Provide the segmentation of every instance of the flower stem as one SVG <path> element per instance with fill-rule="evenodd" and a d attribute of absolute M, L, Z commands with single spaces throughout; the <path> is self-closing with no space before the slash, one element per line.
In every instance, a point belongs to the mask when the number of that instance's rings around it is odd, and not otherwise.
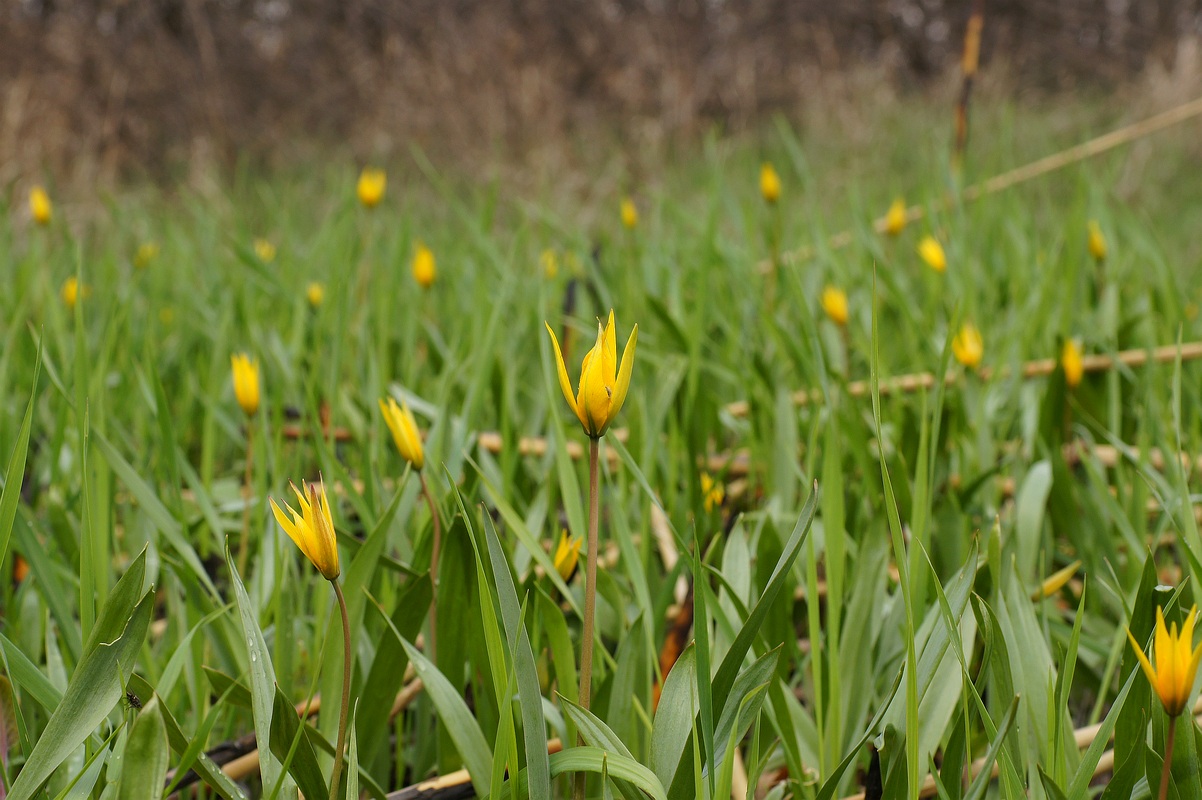
<path fill-rule="evenodd" d="M 590 706 L 594 635 L 594 622 L 596 599 L 596 581 L 598 552 L 599 490 L 599 439 L 591 437 L 589 455 L 589 506 L 585 598 L 580 675 L 579 703 L 586 711 Z M 576 800 L 583 800 L 585 785 L 585 772 L 577 775 L 575 793 Z"/>
<path fill-rule="evenodd" d="M 330 582 L 334 589 L 340 610 L 344 643 L 344 670 L 340 712 L 336 752 L 331 779 L 330 800 L 338 800 L 339 796 L 338 792 L 342 769 L 349 710 L 352 675 L 352 647 L 346 602 L 339 583 L 335 580 Z"/>
<path fill-rule="evenodd" d="M 245 576 L 248 557 L 248 548 L 250 513 L 250 503 L 252 491 L 253 437 L 253 420 L 248 419 L 247 430 L 247 451 L 246 449 L 243 495 L 244 504 L 242 522 L 242 534 L 240 542 L 238 557 L 238 571 L 240 575 Z"/>
<path fill-rule="evenodd" d="M 432 662 L 435 658 L 436 642 L 437 595 L 438 565 L 440 550 L 441 531 L 438 511 L 427 482 L 424 471 L 419 470 L 422 491 L 427 501 L 433 524 L 433 540 L 430 565 L 430 570 L 432 589 L 432 595 L 430 611 L 430 646 L 429 655 Z"/>
<path fill-rule="evenodd" d="M 1159 800 L 1166 800 L 1168 794 L 1168 790 L 1171 772 L 1172 757 L 1175 743 L 1175 735 L 1177 720 L 1177 716 L 1171 716 L 1169 722 L 1169 727 L 1167 735 L 1162 772 L 1158 795 Z"/>

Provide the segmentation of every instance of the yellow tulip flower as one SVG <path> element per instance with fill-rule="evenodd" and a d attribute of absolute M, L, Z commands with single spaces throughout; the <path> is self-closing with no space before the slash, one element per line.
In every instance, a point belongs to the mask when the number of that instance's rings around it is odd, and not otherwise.
<path fill-rule="evenodd" d="M 53 207 L 50 198 L 43 186 L 37 185 L 32 188 L 29 197 L 29 206 L 32 217 L 39 225 L 47 225 L 51 220 L 53 212 Z"/>
<path fill-rule="evenodd" d="M 620 206 L 620 213 L 622 224 L 628 229 L 633 229 L 638 225 L 639 219 L 638 211 L 632 199 L 628 197 L 622 199 Z"/>
<path fill-rule="evenodd" d="M 939 241 L 932 236 L 927 235 L 918 244 L 917 251 L 924 262 L 932 269 L 940 273 L 945 272 L 947 264 L 945 252 Z"/>
<path fill-rule="evenodd" d="M 81 295 L 86 293 L 86 288 L 82 289 L 77 276 L 71 276 L 64 281 L 60 289 L 60 295 L 63 302 L 69 311 L 74 311 L 76 305 Z"/>
<path fill-rule="evenodd" d="M 256 238 L 253 244 L 254 251 L 257 257 L 264 263 L 271 263 L 276 258 L 276 248 L 274 244 L 265 238 Z"/>
<path fill-rule="evenodd" d="M 982 361 L 984 351 L 982 335 L 976 326 L 971 323 L 964 323 L 959 331 L 953 339 L 952 346 L 954 357 L 963 365 L 970 368 L 976 368 Z"/>
<path fill-rule="evenodd" d="M 821 296 L 821 307 L 831 321 L 840 326 L 846 325 L 849 317 L 848 300 L 846 293 L 842 290 L 833 286 L 827 286 Z"/>
<path fill-rule="evenodd" d="M 583 539 L 572 539 L 564 529 L 558 543 L 553 560 L 554 565 L 561 578 L 566 582 L 570 581 L 577 567 L 580 551 L 583 544 Z"/>
<path fill-rule="evenodd" d="M 544 323 L 552 339 L 561 389 L 569 405 L 582 424 L 587 435 L 594 439 L 601 438 L 621 409 L 629 387 L 633 365 L 638 328 L 635 324 L 624 350 L 619 371 L 616 349 L 616 329 L 614 313 L 611 309 L 607 325 L 598 322 L 598 337 L 593 348 L 583 359 L 578 393 L 574 398 L 567 370 L 558 341 L 549 324 Z"/>
<path fill-rule="evenodd" d="M 436 280 L 436 265 L 434 253 L 424 244 L 419 242 L 414 255 L 412 266 L 412 271 L 415 279 L 422 288 L 429 289 Z"/>
<path fill-rule="evenodd" d="M 159 252 L 159 246 L 156 242 L 151 241 L 140 244 L 136 251 L 133 260 L 133 265 L 138 269 L 145 269 L 157 256 Z"/>
<path fill-rule="evenodd" d="M 253 416 L 259 407 L 260 397 L 259 364 L 257 360 L 252 362 L 247 354 L 239 353 L 231 356 L 232 371 L 235 394 L 238 403 L 247 416 Z"/>
<path fill-rule="evenodd" d="M 1127 633 L 1145 674 L 1170 717 L 1177 717 L 1184 711 L 1192 689 L 1199 663 L 1202 658 L 1202 644 L 1191 650 L 1193 633 L 1197 617 L 1197 607 L 1193 606 L 1179 632 L 1175 621 L 1170 629 L 1166 627 L 1162 608 L 1158 606 L 1155 634 L 1151 654 L 1156 660 L 1155 668 L 1128 628 Z"/>
<path fill-rule="evenodd" d="M 357 191 L 358 199 L 365 208 L 374 208 L 383 198 L 386 187 L 386 173 L 381 169 L 370 167 L 365 167 L 360 174 L 357 185 Z"/>
<path fill-rule="evenodd" d="M 721 506 L 725 496 L 725 489 L 723 484 L 717 482 L 707 473 L 703 472 L 700 477 L 700 487 L 702 492 L 704 509 L 708 513 L 712 512 L 714 508 Z"/>
<path fill-rule="evenodd" d="M 543 251 L 540 257 L 540 263 L 545 278 L 549 280 L 554 280 L 558 274 L 558 259 L 554 250 L 548 248 Z"/>
<path fill-rule="evenodd" d="M 379 402 L 385 421 L 391 432 L 396 446 L 401 456 L 411 463 L 415 469 L 420 470 L 424 467 L 424 451 L 423 442 L 415 419 L 407 404 L 398 405 L 394 399 L 390 397 L 385 402 L 382 398 Z"/>
<path fill-rule="evenodd" d="M 1061 359 L 1061 364 L 1064 371 L 1066 384 L 1070 388 L 1076 388 L 1080 383 L 1084 374 L 1083 356 L 1080 344 L 1076 339 L 1068 339 L 1064 344 Z"/>
<path fill-rule="evenodd" d="M 321 306 L 324 301 L 325 289 L 322 283 L 316 282 L 310 282 L 306 291 L 306 295 L 309 305 L 315 309 Z"/>
<path fill-rule="evenodd" d="M 770 163 L 765 162 L 761 165 L 760 178 L 760 188 L 763 199 L 770 204 L 774 204 L 779 200 L 781 193 L 781 181 L 778 174 Z"/>
<path fill-rule="evenodd" d="M 1107 243 L 1097 220 L 1090 220 L 1088 223 L 1088 237 L 1087 244 L 1090 254 L 1099 262 L 1103 261 L 1107 255 Z"/>
<path fill-rule="evenodd" d="M 907 221 L 907 208 L 903 198 L 897 197 L 891 204 L 885 216 L 885 232 L 892 236 L 897 236 L 903 231 Z"/>
<path fill-rule="evenodd" d="M 302 483 L 304 491 L 290 484 L 298 499 L 299 513 L 286 503 L 285 508 L 291 516 L 291 520 L 272 498 L 270 504 L 276 520 L 302 552 L 327 580 L 333 582 L 340 576 L 340 568 L 335 531 L 324 484 L 315 485 Z"/>

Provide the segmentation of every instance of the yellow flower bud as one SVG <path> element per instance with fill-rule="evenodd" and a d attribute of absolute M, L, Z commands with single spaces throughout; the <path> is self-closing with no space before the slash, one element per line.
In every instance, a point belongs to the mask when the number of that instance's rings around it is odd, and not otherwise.
<path fill-rule="evenodd" d="M 396 446 L 401 456 L 411 463 L 415 469 L 420 470 L 424 467 L 424 448 L 422 438 L 415 419 L 407 404 L 399 405 L 390 396 L 386 401 L 382 399 L 379 404 L 386 423 L 391 432 Z"/>
<path fill-rule="evenodd" d="M 320 307 L 324 301 L 325 289 L 322 283 L 316 282 L 310 282 L 306 291 L 306 295 L 309 305 L 314 309 Z"/>
<path fill-rule="evenodd" d="M 550 249 L 545 249 L 540 256 L 540 262 L 544 276 L 547 280 L 554 280 L 558 274 L 558 259 L 554 250 Z"/>
<path fill-rule="evenodd" d="M 725 489 L 723 484 L 716 482 L 708 473 L 704 472 L 700 474 L 700 486 L 703 498 L 703 506 L 707 514 L 722 505 L 725 495 Z"/>
<path fill-rule="evenodd" d="M 821 303 L 823 310 L 831 321 L 840 326 L 846 325 L 849 317 L 848 300 L 846 293 L 842 290 L 833 286 L 827 286 L 821 296 Z"/>
<path fill-rule="evenodd" d="M 952 346 L 953 353 L 958 362 L 969 368 L 976 368 L 982 361 L 984 352 L 982 335 L 973 323 L 964 323 L 959 331 L 953 339 Z"/>
<path fill-rule="evenodd" d="M 619 370 L 616 347 L 616 327 L 613 310 L 604 326 L 598 321 L 598 335 L 595 345 L 584 357 L 577 396 L 573 395 L 568 373 L 557 338 L 550 326 L 546 326 L 553 343 L 560 387 L 569 405 L 581 423 L 587 435 L 595 439 L 602 436 L 616 417 L 623 404 L 629 387 L 633 366 L 638 327 L 635 325 L 624 349 Z"/>
<path fill-rule="evenodd" d="M 265 238 L 256 238 L 253 244 L 255 255 L 264 263 L 271 263 L 276 258 L 276 248 L 274 244 Z"/>
<path fill-rule="evenodd" d="M 885 216 L 885 232 L 892 236 L 897 236 L 902 232 L 907 222 L 907 208 L 903 198 L 898 197 L 891 204 Z"/>
<path fill-rule="evenodd" d="M 74 311 L 76 305 L 80 297 L 86 290 L 82 290 L 77 276 L 71 276 L 66 279 L 61 286 L 60 290 L 60 294 L 62 301 L 69 311 Z"/>
<path fill-rule="evenodd" d="M 1067 339 L 1064 344 L 1061 358 L 1061 362 L 1065 377 L 1066 384 L 1070 389 L 1075 388 L 1080 384 L 1084 373 L 1083 356 L 1080 344 L 1077 340 Z"/>
<path fill-rule="evenodd" d="M 29 197 L 29 206 L 32 217 L 39 225 L 47 225 L 51 220 L 53 211 L 53 207 L 50 198 L 45 190 L 42 186 L 38 185 L 32 188 Z"/>
<path fill-rule="evenodd" d="M 573 540 L 566 530 L 563 530 L 553 558 L 553 563 L 557 571 L 565 583 L 570 581 L 576 570 L 583 540 L 578 538 Z"/>
<path fill-rule="evenodd" d="M 781 193 L 781 181 L 778 174 L 770 163 L 765 162 L 761 165 L 760 178 L 760 188 L 763 199 L 770 204 L 774 204 L 779 200 Z"/>
<path fill-rule="evenodd" d="M 939 241 L 932 236 L 927 235 L 918 244 L 917 251 L 924 262 L 933 270 L 940 273 L 945 272 L 947 264 L 945 252 Z"/>
<path fill-rule="evenodd" d="M 284 504 L 291 520 L 272 498 L 270 504 L 276 520 L 302 552 L 327 580 L 334 581 L 340 576 L 340 568 L 336 536 L 324 483 L 317 486 L 302 483 L 304 491 L 290 485 L 298 499 L 299 513 L 290 506 Z"/>
<path fill-rule="evenodd" d="M 436 265 L 434 253 L 424 244 L 419 242 L 414 255 L 412 266 L 413 275 L 418 284 L 425 289 L 429 289 L 436 280 Z"/>
<path fill-rule="evenodd" d="M 237 402 L 247 416 L 253 416 L 259 407 L 260 397 L 259 364 L 257 360 L 252 362 L 245 353 L 231 355 L 231 360 L 234 390 Z"/>
<path fill-rule="evenodd" d="M 638 225 L 639 219 L 638 211 L 632 199 L 628 197 L 622 199 L 620 206 L 620 213 L 622 224 L 628 229 L 633 229 Z"/>
<path fill-rule="evenodd" d="M 138 269 L 145 269 L 157 256 L 159 252 L 159 246 L 156 242 L 151 241 L 140 244 L 136 251 L 133 260 L 133 265 Z"/>
<path fill-rule="evenodd" d="M 1087 244 L 1090 254 L 1099 262 L 1105 260 L 1107 253 L 1107 243 L 1097 220 L 1090 220 L 1088 224 L 1088 237 Z"/>
<path fill-rule="evenodd" d="M 374 208 L 383 198 L 386 187 L 386 173 L 381 169 L 370 167 L 365 167 L 360 174 L 357 185 L 357 191 L 358 199 L 365 208 Z"/>

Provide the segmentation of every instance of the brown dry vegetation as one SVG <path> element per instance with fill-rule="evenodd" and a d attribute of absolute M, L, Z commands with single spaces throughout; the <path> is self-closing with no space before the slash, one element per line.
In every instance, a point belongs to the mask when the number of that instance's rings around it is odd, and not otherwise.
<path fill-rule="evenodd" d="M 187 161 L 228 164 L 238 159 L 295 159 L 298 145 L 344 143 L 361 157 L 384 155 L 414 145 L 462 159 L 528 152 L 543 144 L 606 129 L 636 143 L 671 137 L 717 123 L 736 129 L 778 110 L 798 119 L 824 76 L 868 68 L 900 87 L 943 74 L 956 61 L 968 4 L 933 0 L 829 3 L 822 0 L 744 0 L 740 2 L 690 2 L 686 0 L 505 0 L 423 0 L 405 3 L 361 0 L 10 0 L 0 17 L 0 184 L 39 168 L 74 181 L 105 179 Z M 983 59 L 1002 63 L 1022 86 L 1059 89 L 1114 83 L 1151 68 L 1172 69 L 1178 41 L 1202 29 L 1202 0 L 999 0 L 987 3 Z"/>

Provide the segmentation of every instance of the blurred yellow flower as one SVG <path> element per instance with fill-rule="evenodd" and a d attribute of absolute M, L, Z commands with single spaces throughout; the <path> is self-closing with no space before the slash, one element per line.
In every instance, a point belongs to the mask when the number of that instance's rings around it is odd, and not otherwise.
<path fill-rule="evenodd" d="M 1097 220 L 1090 220 L 1088 223 L 1088 237 L 1087 244 L 1090 254 L 1099 262 L 1104 260 L 1107 255 L 1107 243 Z"/>
<path fill-rule="evenodd" d="M 325 289 L 322 283 L 318 282 L 310 282 L 307 287 L 306 294 L 307 299 L 310 306 L 315 309 L 321 306 L 324 300 L 325 293 Z"/>
<path fill-rule="evenodd" d="M 133 265 L 139 269 L 145 269 L 157 256 L 160 249 L 158 243 L 151 241 L 140 244 L 136 251 L 133 260 Z"/>
<path fill-rule="evenodd" d="M 706 512 L 708 513 L 712 512 L 714 508 L 721 506 L 725 496 L 725 489 L 723 484 L 716 482 L 707 472 L 702 472 L 700 476 L 700 486 L 703 498 L 703 505 Z"/>
<path fill-rule="evenodd" d="M 427 289 L 432 286 L 436 278 L 436 265 L 434 253 L 424 244 L 418 241 L 412 264 L 412 270 L 414 278 L 421 287 Z"/>
<path fill-rule="evenodd" d="M 557 277 L 559 267 L 558 262 L 558 258 L 554 250 L 547 248 L 541 253 L 540 262 L 545 279 L 552 280 Z"/>
<path fill-rule="evenodd" d="M 37 185 L 32 188 L 29 197 L 29 206 L 32 217 L 39 225 L 47 225 L 51 220 L 53 211 L 53 207 L 50 198 L 43 186 Z"/>
<path fill-rule="evenodd" d="M 632 229 L 637 226 L 639 219 L 638 211 L 632 199 L 628 197 L 621 199 L 620 209 L 620 213 L 622 224 L 628 229 Z"/>
<path fill-rule="evenodd" d="M 828 285 L 823 291 L 821 298 L 821 307 L 831 321 L 840 326 L 846 325 L 849 317 L 848 300 L 846 293 L 842 289 Z"/>
<path fill-rule="evenodd" d="M 253 244 L 255 254 L 262 262 L 267 263 L 274 261 L 277 252 L 274 244 L 265 238 L 256 238 Z"/>
<path fill-rule="evenodd" d="M 885 216 L 885 232 L 892 236 L 897 236 L 902 232 L 907 222 L 907 208 L 903 198 L 898 197 L 891 204 Z"/>
<path fill-rule="evenodd" d="M 161 323 L 166 326 L 173 324 L 175 317 L 175 313 L 173 307 L 169 306 L 165 306 L 159 309 L 159 318 Z"/>
<path fill-rule="evenodd" d="M 932 235 L 926 235 L 918 244 L 917 251 L 924 262 L 932 269 L 941 273 L 946 270 L 946 256 L 942 245 Z"/>
<path fill-rule="evenodd" d="M 975 368 L 982 362 L 984 350 L 982 336 L 976 326 L 971 323 L 964 323 L 959 331 L 953 339 L 952 344 L 953 353 L 958 362 L 969 368 Z"/>
<path fill-rule="evenodd" d="M 292 519 L 271 499 L 270 504 L 276 520 L 302 552 L 327 580 L 334 581 L 340 576 L 340 568 L 336 536 L 324 483 L 317 485 L 302 483 L 304 491 L 290 484 L 298 500 L 299 512 L 285 503 L 285 508 Z"/>
<path fill-rule="evenodd" d="M 770 163 L 765 162 L 761 165 L 760 178 L 760 188 L 763 199 L 770 204 L 774 204 L 779 200 L 781 193 L 781 181 L 778 174 Z"/>
<path fill-rule="evenodd" d="M 572 539 L 566 530 L 563 530 L 552 561 L 561 578 L 566 582 L 570 581 L 576 570 L 583 539 Z"/>
<path fill-rule="evenodd" d="M 396 446 L 401 456 L 411 463 L 415 469 L 420 470 L 424 467 L 424 450 L 422 438 L 415 419 L 407 404 L 398 405 L 390 396 L 387 400 L 381 399 L 379 404 L 386 423 L 392 434 Z"/>
<path fill-rule="evenodd" d="M 1067 339 L 1063 346 L 1061 361 L 1066 383 L 1069 388 L 1076 388 L 1080 383 L 1084 374 L 1083 355 L 1079 341 L 1074 339 Z"/>
<path fill-rule="evenodd" d="M 1127 633 L 1145 674 L 1169 716 L 1175 718 L 1183 712 L 1189 699 L 1202 654 L 1202 644 L 1191 650 L 1193 633 L 1197 617 L 1197 607 L 1193 606 L 1179 632 L 1175 621 L 1170 631 L 1166 626 L 1162 608 L 1158 606 L 1154 639 L 1151 654 L 1157 663 L 1154 667 L 1128 628 Z"/>
<path fill-rule="evenodd" d="M 257 360 L 252 362 L 248 355 L 244 353 L 239 353 L 231 356 L 232 373 L 235 395 L 238 403 L 247 416 L 253 416 L 259 407 L 260 397 L 259 364 Z"/>
<path fill-rule="evenodd" d="M 71 276 L 66 279 L 61 286 L 60 290 L 60 294 L 62 301 L 69 311 L 73 311 L 81 295 L 86 293 L 86 286 L 81 290 L 80 282 L 76 276 Z"/>
<path fill-rule="evenodd" d="M 386 187 L 386 174 L 381 168 L 365 167 L 360 174 L 357 185 L 357 191 L 358 199 L 365 208 L 374 208 L 383 198 Z"/>
<path fill-rule="evenodd" d="M 631 379 L 638 329 L 635 324 L 624 350 L 619 371 L 616 347 L 616 329 L 614 313 L 611 309 L 607 324 L 603 326 L 598 320 L 598 336 L 594 346 L 583 360 L 578 392 L 574 398 L 567 370 L 557 338 L 549 325 L 545 323 L 548 332 L 552 339 L 561 389 L 569 405 L 581 423 L 587 435 L 595 439 L 603 435 L 619 412 L 625 400 Z"/>

